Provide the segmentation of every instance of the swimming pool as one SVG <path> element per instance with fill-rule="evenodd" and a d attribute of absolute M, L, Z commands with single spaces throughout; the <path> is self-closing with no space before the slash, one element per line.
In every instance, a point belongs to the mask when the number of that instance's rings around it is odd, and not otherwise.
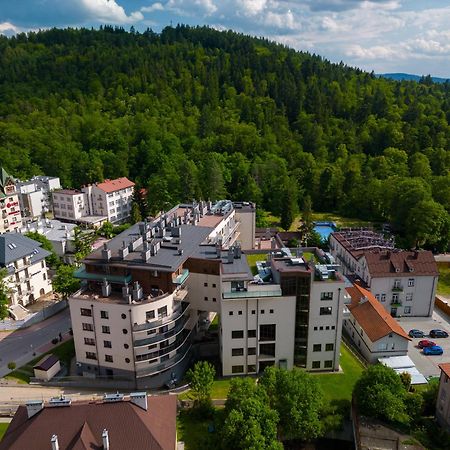
<path fill-rule="evenodd" d="M 336 223 L 332 222 L 314 222 L 314 230 L 318 233 L 319 233 L 323 241 L 328 241 L 329 235 L 335 231 L 337 230 L 337 228 Z"/>

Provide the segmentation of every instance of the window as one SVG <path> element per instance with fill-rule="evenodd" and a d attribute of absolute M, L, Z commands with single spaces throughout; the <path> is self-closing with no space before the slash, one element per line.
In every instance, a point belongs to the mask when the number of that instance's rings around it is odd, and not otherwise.
<path fill-rule="evenodd" d="M 259 335 L 259 339 L 262 341 L 274 341 L 276 338 L 276 326 L 275 324 L 271 324 L 269 325 L 260 325 Z"/>
<path fill-rule="evenodd" d="M 320 326 L 319 329 L 320 330 L 322 331 L 324 328 L 323 326 Z"/>
<path fill-rule="evenodd" d="M 101 318 L 104 319 L 109 319 L 109 315 L 108 311 L 101 311 Z"/>
<path fill-rule="evenodd" d="M 240 339 L 244 337 L 243 330 L 233 330 L 232 333 L 232 339 Z"/>
<path fill-rule="evenodd" d="M 325 351 L 333 351 L 334 349 L 334 344 L 332 343 L 327 343 L 325 346 Z"/>
<path fill-rule="evenodd" d="M 414 287 L 415 283 L 415 279 L 413 278 L 409 278 L 408 281 L 408 287 Z"/>
<path fill-rule="evenodd" d="M 107 348 L 112 348 L 112 346 L 111 341 L 106 340 L 102 341 L 104 342 L 104 347 Z"/>
<path fill-rule="evenodd" d="M 96 353 L 92 352 L 86 352 L 86 359 L 90 359 L 95 360 L 97 359 Z"/>
<path fill-rule="evenodd" d="M 81 316 L 85 316 L 90 317 L 92 316 L 92 312 L 91 309 L 85 308 L 81 308 Z"/>
<path fill-rule="evenodd" d="M 252 310 L 251 313 L 253 315 L 257 314 L 256 313 L 256 310 Z"/>
<path fill-rule="evenodd" d="M 155 334 L 157 331 L 156 329 L 152 329 L 152 330 L 147 331 L 147 335 Z"/>
<path fill-rule="evenodd" d="M 244 372 L 244 369 L 242 365 L 234 365 L 236 366 L 232 366 L 232 372 L 233 374 L 242 373 Z"/>
<path fill-rule="evenodd" d="M 313 361 L 312 363 L 312 367 L 313 369 L 317 369 L 320 368 L 320 361 Z"/>
<path fill-rule="evenodd" d="M 378 346 L 378 350 L 380 351 L 387 350 L 388 346 L 388 344 L 386 343 L 379 343 Z"/>
<path fill-rule="evenodd" d="M 232 356 L 243 356 L 244 352 L 244 349 L 242 348 L 233 348 L 232 351 Z"/>
<path fill-rule="evenodd" d="M 255 373 L 256 371 L 256 365 L 248 365 L 248 372 L 251 373 Z"/>
<path fill-rule="evenodd" d="M 335 326 L 331 326 L 331 329 L 334 330 L 335 330 Z"/>
<path fill-rule="evenodd" d="M 399 296 L 398 294 L 392 294 L 392 302 L 398 302 Z"/>
<path fill-rule="evenodd" d="M 105 361 L 108 362 L 113 362 L 113 358 L 112 355 L 105 355 Z"/>
<path fill-rule="evenodd" d="M 155 319 L 155 311 L 153 310 L 151 311 L 146 311 L 146 320 L 150 320 Z"/>
<path fill-rule="evenodd" d="M 93 331 L 93 325 L 88 323 L 83 323 L 82 325 L 82 329 L 85 331 Z"/>
<path fill-rule="evenodd" d="M 213 302 L 216 302 L 217 300 L 214 296 L 212 299 Z"/>
<path fill-rule="evenodd" d="M 242 315 L 242 310 L 239 310 L 238 313 L 238 315 Z"/>
<path fill-rule="evenodd" d="M 122 319 L 126 319 L 126 314 L 122 313 L 121 316 Z"/>
<path fill-rule="evenodd" d="M 321 344 L 314 344 L 313 347 L 313 352 L 320 352 L 321 350 Z"/>
<path fill-rule="evenodd" d="M 272 310 L 271 308 L 269 311 L 270 314 L 273 314 L 274 312 L 273 308 Z"/>
<path fill-rule="evenodd" d="M 167 306 L 165 306 L 163 307 L 158 309 L 158 318 L 162 318 L 167 317 Z"/>
<path fill-rule="evenodd" d="M 320 315 L 331 315 L 332 313 L 332 307 L 320 307 Z"/>
<path fill-rule="evenodd" d="M 375 295 L 376 300 L 380 301 L 378 300 L 380 300 L 380 295 L 378 294 Z"/>
<path fill-rule="evenodd" d="M 125 343 L 124 346 L 125 349 L 128 349 L 129 348 L 129 344 Z"/>
<path fill-rule="evenodd" d="M 214 282 L 212 285 L 213 288 L 216 288 L 216 284 Z"/>
<path fill-rule="evenodd" d="M 316 326 L 314 326 L 314 331 L 317 331 L 318 329 L 318 327 Z"/>
<path fill-rule="evenodd" d="M 233 311 L 229 311 L 229 316 L 233 316 Z"/>
<path fill-rule="evenodd" d="M 413 293 L 407 293 L 405 299 L 407 301 L 412 301 L 413 299 Z"/>
<path fill-rule="evenodd" d="M 333 362 L 332 360 L 328 360 L 324 362 L 324 367 L 327 368 L 332 368 L 333 366 Z"/>
<path fill-rule="evenodd" d="M 208 283 L 206 281 L 204 284 L 204 287 L 208 287 Z"/>
<path fill-rule="evenodd" d="M 110 334 L 110 327 L 108 326 L 102 326 L 102 333 L 106 334 Z"/>
<path fill-rule="evenodd" d="M 95 339 L 91 338 L 86 338 L 85 336 L 84 341 L 85 345 L 89 345 L 91 346 L 95 345 Z"/>
<path fill-rule="evenodd" d="M 275 344 L 273 343 L 271 344 L 260 344 L 259 351 L 260 358 L 261 357 L 275 357 Z"/>
<path fill-rule="evenodd" d="M 256 347 L 249 347 L 248 350 L 248 355 L 256 355 Z"/>
<path fill-rule="evenodd" d="M 411 307 L 409 306 L 405 306 L 404 309 L 404 314 L 410 314 L 411 312 Z"/>
<path fill-rule="evenodd" d="M 256 330 L 248 330 L 248 338 L 255 338 L 256 336 Z"/>
<path fill-rule="evenodd" d="M 333 299 L 333 292 L 322 292 L 320 297 L 321 301 L 328 301 Z"/>
<path fill-rule="evenodd" d="M 204 298 L 205 301 L 208 301 L 208 297 L 206 295 Z"/>
<path fill-rule="evenodd" d="M 330 328 L 330 326 L 326 326 L 325 329 L 325 330 L 329 330 Z"/>
<path fill-rule="evenodd" d="M 385 302 L 386 300 L 386 294 L 381 294 L 381 302 Z"/>
<path fill-rule="evenodd" d="M 127 334 L 128 332 L 128 330 L 126 329 L 121 330 L 123 331 L 123 334 Z"/>
<path fill-rule="evenodd" d="M 263 308 L 260 313 L 263 314 L 265 314 L 265 310 Z"/>

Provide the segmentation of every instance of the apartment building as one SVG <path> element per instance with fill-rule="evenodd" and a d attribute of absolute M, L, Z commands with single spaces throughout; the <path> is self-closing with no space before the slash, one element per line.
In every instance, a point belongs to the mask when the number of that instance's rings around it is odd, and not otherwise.
<path fill-rule="evenodd" d="M 450 363 L 444 363 L 439 365 L 440 371 L 441 369 L 439 387 L 436 405 L 436 418 L 439 424 L 449 432 L 450 432 Z"/>
<path fill-rule="evenodd" d="M 382 235 L 369 230 L 345 230 L 330 234 L 330 248 L 332 254 L 343 267 L 346 274 L 355 276 L 367 288 L 373 293 L 376 298 L 392 316 L 417 316 L 428 317 L 432 315 L 439 273 L 433 256 L 430 251 L 408 251 L 395 248 L 393 240 L 385 239 Z"/>
<path fill-rule="evenodd" d="M 18 230 L 22 225 L 22 216 L 21 216 L 19 200 L 14 180 L 2 167 L 0 170 L 0 209 L 1 213 L 0 226 L 0 233 L 3 233 Z"/>
<path fill-rule="evenodd" d="M 16 182 L 16 187 L 19 197 L 20 207 L 22 216 L 25 221 L 31 221 L 40 219 L 44 217 L 46 213 L 52 211 L 51 198 L 51 191 L 61 188 L 59 177 L 35 176 L 29 180 Z"/>
<path fill-rule="evenodd" d="M 403 356 L 407 355 L 410 338 L 407 333 L 399 324 L 383 307 L 380 302 L 376 300 L 372 293 L 357 284 L 346 289 L 351 298 L 351 302 L 347 306 L 350 312 L 348 317 L 344 318 L 343 323 L 344 328 L 355 346 L 369 363 L 376 363 L 379 358 L 383 358 L 395 356 Z"/>
<path fill-rule="evenodd" d="M 79 222 L 83 217 L 87 215 L 87 208 L 85 195 L 82 191 L 73 189 L 60 189 L 52 192 L 52 196 L 53 210 L 55 219 L 67 221 Z"/>
<path fill-rule="evenodd" d="M 48 275 L 45 259 L 51 253 L 41 248 L 41 244 L 18 233 L 5 233 L 0 236 L 0 267 L 7 270 L 6 284 L 10 291 L 10 306 L 20 305 L 25 306 L 34 302 L 44 295 L 52 291 L 52 285 Z"/>

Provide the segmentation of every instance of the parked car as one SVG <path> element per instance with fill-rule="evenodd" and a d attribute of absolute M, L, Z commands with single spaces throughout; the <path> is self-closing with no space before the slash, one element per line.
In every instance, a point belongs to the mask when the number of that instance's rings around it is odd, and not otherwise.
<path fill-rule="evenodd" d="M 443 354 L 443 350 L 441 346 L 436 345 L 434 346 L 428 347 L 424 347 L 423 350 L 423 354 L 426 355 L 441 355 Z"/>
<path fill-rule="evenodd" d="M 410 337 L 415 338 L 423 338 L 424 336 L 424 332 L 420 330 L 416 329 L 411 329 L 408 334 L 409 334 Z"/>
<path fill-rule="evenodd" d="M 438 345 L 434 342 L 429 340 L 421 340 L 420 342 L 419 340 L 418 347 L 421 348 L 430 347 Z"/>
<path fill-rule="evenodd" d="M 447 338 L 449 335 L 446 331 L 438 329 L 434 329 L 430 331 L 429 335 L 433 338 Z"/>

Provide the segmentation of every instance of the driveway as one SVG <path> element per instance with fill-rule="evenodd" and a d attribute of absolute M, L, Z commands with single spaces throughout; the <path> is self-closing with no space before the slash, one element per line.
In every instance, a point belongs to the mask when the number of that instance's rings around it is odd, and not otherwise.
<path fill-rule="evenodd" d="M 450 338 L 429 338 L 428 334 L 430 330 L 439 328 L 445 330 L 450 334 L 450 318 L 436 308 L 431 318 L 412 317 L 410 318 L 403 317 L 397 320 L 407 333 L 411 329 L 418 329 L 424 331 L 426 338 L 413 338 L 409 344 L 408 349 L 408 355 L 415 364 L 417 368 L 425 377 L 434 376 L 440 376 L 440 371 L 438 364 L 445 362 L 450 362 Z M 428 339 L 432 340 L 442 347 L 444 351 L 443 355 L 433 355 L 427 356 L 423 355 L 421 350 L 416 346 L 421 339 Z"/>

